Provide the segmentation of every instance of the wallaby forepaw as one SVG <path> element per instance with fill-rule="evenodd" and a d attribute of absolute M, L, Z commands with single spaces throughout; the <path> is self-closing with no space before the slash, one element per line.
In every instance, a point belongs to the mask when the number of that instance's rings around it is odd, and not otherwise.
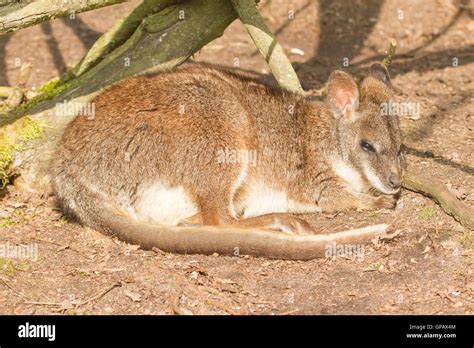
<path fill-rule="evenodd" d="M 374 208 L 377 209 L 393 209 L 396 207 L 397 199 L 395 196 L 389 195 L 382 195 L 378 197 L 377 197 L 374 202 Z"/>

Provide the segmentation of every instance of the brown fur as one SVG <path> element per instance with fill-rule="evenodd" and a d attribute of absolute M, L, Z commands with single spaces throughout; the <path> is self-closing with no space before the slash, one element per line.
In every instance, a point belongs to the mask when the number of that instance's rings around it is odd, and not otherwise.
<path fill-rule="evenodd" d="M 69 125 L 51 165 L 53 189 L 63 209 L 84 224 L 146 247 L 156 246 L 166 250 L 180 252 L 213 252 L 232 253 L 234 248 L 245 244 L 247 253 L 272 257 L 309 258 L 317 254 L 307 250 L 309 246 L 320 251 L 327 239 L 322 238 L 313 243 L 292 242 L 287 233 L 311 234 L 315 231 L 308 223 L 291 214 L 304 213 L 308 210 L 337 211 L 348 209 L 374 209 L 394 206 L 395 200 L 392 195 L 369 195 L 382 189 L 375 189 L 363 172 L 363 163 L 369 163 L 385 188 L 390 174 L 392 182 L 402 179 L 403 162 L 400 156 L 401 138 L 396 117 L 379 115 L 379 104 L 389 100 L 391 93 L 389 83 L 381 80 L 379 66 L 358 86 L 350 75 L 339 71 L 332 74 L 329 81 L 329 95 L 324 103 L 260 84 L 253 80 L 227 71 L 205 67 L 190 66 L 155 75 L 145 75 L 132 78 L 111 87 L 94 99 L 96 114 L 93 119 L 79 116 Z M 181 224 L 225 225 L 234 227 L 216 229 L 203 227 L 166 227 L 155 225 L 152 217 L 134 217 L 146 190 L 157 181 L 168 188 L 179 187 L 197 208 L 197 215 L 181 220 Z M 219 163 L 216 154 L 225 149 L 255 151 L 258 159 L 255 166 L 244 163 Z M 265 203 L 269 206 L 263 214 L 246 215 L 250 207 L 269 197 L 258 196 L 259 191 L 286 196 L 281 202 L 291 202 L 288 209 L 272 208 L 278 201 Z M 336 159 L 350 166 L 360 173 L 362 184 L 355 188 L 335 171 L 333 166 Z M 360 139 L 370 140 L 379 150 L 377 154 L 369 154 L 359 148 Z M 287 232 L 253 231 L 248 228 L 278 230 Z M 255 248 L 247 242 L 256 239 Z M 147 198 L 146 203 L 153 202 L 153 197 Z M 274 241 L 285 239 L 283 244 Z"/>

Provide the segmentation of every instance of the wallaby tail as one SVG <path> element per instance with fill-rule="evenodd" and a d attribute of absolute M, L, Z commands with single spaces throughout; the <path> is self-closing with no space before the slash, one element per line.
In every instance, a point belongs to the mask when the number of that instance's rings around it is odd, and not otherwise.
<path fill-rule="evenodd" d="M 112 208 L 102 212 L 101 217 L 102 225 L 106 226 L 120 239 L 135 245 L 139 245 L 144 249 L 150 249 L 155 247 L 166 252 L 186 254 L 211 254 L 216 253 L 224 255 L 249 255 L 280 259 L 306 260 L 328 256 L 327 252 L 333 250 L 334 245 L 363 244 L 370 242 L 373 238 L 384 233 L 389 225 L 383 224 L 334 233 L 304 236 L 292 235 L 283 232 L 226 226 L 221 227 L 215 226 L 184 227 L 155 225 L 137 221 L 128 215 Z"/>

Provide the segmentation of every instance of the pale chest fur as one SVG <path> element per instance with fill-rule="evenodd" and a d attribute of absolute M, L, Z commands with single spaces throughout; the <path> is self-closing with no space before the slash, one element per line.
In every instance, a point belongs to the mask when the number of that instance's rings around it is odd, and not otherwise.
<path fill-rule="evenodd" d="M 252 179 L 246 177 L 247 172 L 243 173 L 236 180 L 232 189 L 230 202 L 228 207 L 230 215 L 236 218 L 248 218 L 273 213 L 293 213 L 297 214 L 322 212 L 320 208 L 315 204 L 300 201 L 290 198 L 286 191 L 273 189 L 271 185 L 259 180 Z M 153 183 L 144 184 L 138 189 L 136 198 L 132 207 L 125 207 L 128 211 L 133 210 L 135 217 L 139 220 L 157 224 L 176 225 L 181 221 L 185 220 L 198 213 L 198 207 L 192 196 L 188 194 L 182 186 L 170 186 L 159 180 Z M 245 184 L 245 194 L 236 199 L 235 192 Z"/>

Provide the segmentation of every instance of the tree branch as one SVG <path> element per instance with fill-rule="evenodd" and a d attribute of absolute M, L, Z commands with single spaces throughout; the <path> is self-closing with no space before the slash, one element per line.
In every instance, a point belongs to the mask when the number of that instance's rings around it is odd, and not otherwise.
<path fill-rule="evenodd" d="M 7 98 L 13 93 L 14 89 L 14 87 L 10 87 L 0 86 L 0 98 Z"/>
<path fill-rule="evenodd" d="M 256 46 L 267 62 L 272 73 L 281 87 L 287 90 L 302 94 L 304 93 L 297 76 L 289 60 L 285 54 L 282 48 L 270 30 L 266 25 L 258 10 L 254 0 L 231 0 L 232 4 L 240 19 L 245 26 L 248 32 L 252 38 Z"/>
<path fill-rule="evenodd" d="M 77 13 L 84 12 L 124 2 L 126 0 L 91 0 L 85 1 L 81 0 L 61 1 L 50 1 L 44 0 L 36 1 L 23 0 L 19 1 L 10 1 L 6 4 L 0 5 L 0 35 L 16 31 L 20 29 L 35 25 L 58 17 L 66 16 L 72 13 Z"/>
<path fill-rule="evenodd" d="M 411 173 L 407 173 L 404 177 L 403 182 L 403 187 L 414 192 L 420 193 L 432 199 L 439 204 L 446 213 L 452 216 L 460 223 L 464 226 L 474 231 L 474 209 L 461 201 L 452 193 L 449 190 L 443 183 L 433 179 L 415 175 Z"/>

